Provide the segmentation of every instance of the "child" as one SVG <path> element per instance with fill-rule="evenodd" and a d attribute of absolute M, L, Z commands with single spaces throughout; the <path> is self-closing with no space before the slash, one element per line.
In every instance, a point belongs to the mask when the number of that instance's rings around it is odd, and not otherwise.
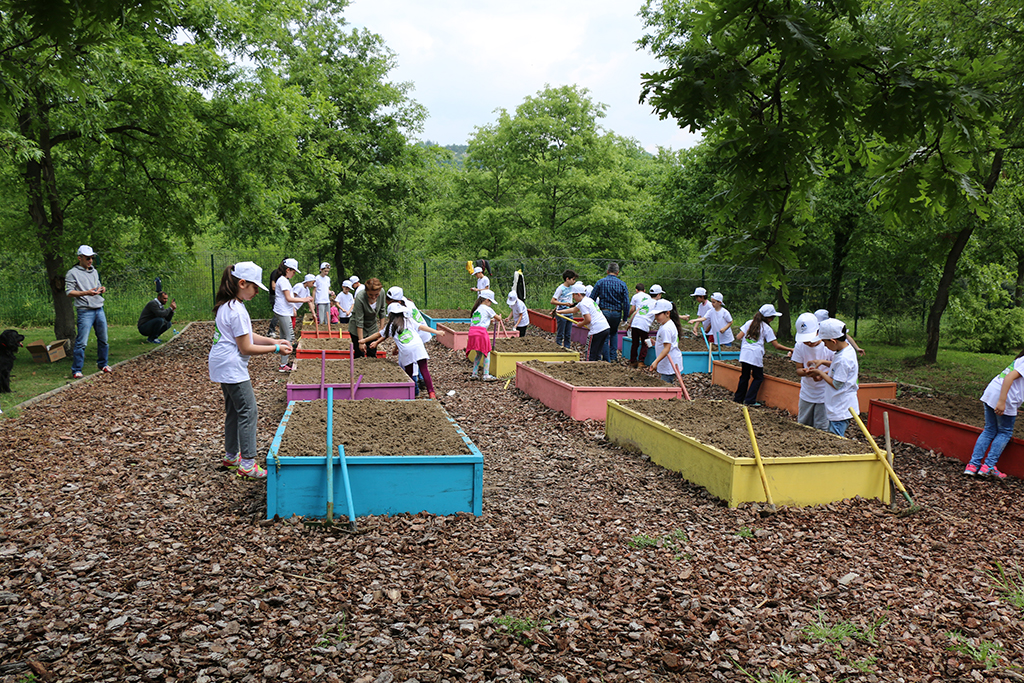
<path fill-rule="evenodd" d="M 340 312 L 337 300 L 337 295 L 331 296 L 331 303 L 329 311 L 330 317 L 330 322 L 333 324 L 337 324 L 341 322 L 340 317 Z"/>
<path fill-rule="evenodd" d="M 221 463 L 228 468 L 237 468 L 237 475 L 244 478 L 261 479 L 267 477 L 267 470 L 256 463 L 257 404 L 247 368 L 250 356 L 270 353 L 291 354 L 292 348 L 288 341 L 277 342 L 269 338 L 253 334 L 251 321 L 244 302 L 253 298 L 258 288 L 269 291 L 262 283 L 262 268 L 251 262 L 240 262 L 224 270 L 215 302 L 216 326 L 213 343 L 208 358 L 210 380 L 221 384 L 225 408 L 225 454 Z"/>
<path fill-rule="evenodd" d="M 849 409 L 859 412 L 859 405 L 857 393 L 858 385 L 859 366 L 856 353 L 847 340 L 846 327 L 840 320 L 831 318 L 819 323 L 818 336 L 826 347 L 834 354 L 830 364 L 830 373 L 826 373 L 819 367 L 828 363 L 822 360 L 811 361 L 812 368 L 809 373 L 827 383 L 825 390 L 825 410 L 829 422 L 828 431 L 839 436 L 844 436 L 849 423 L 852 418 Z"/>
<path fill-rule="evenodd" d="M 711 323 L 708 317 L 709 313 L 713 310 L 712 306 L 708 301 L 706 289 L 703 287 L 697 287 L 691 297 L 698 304 L 697 315 L 703 322 L 702 326 L 705 334 L 711 331 Z M 690 321 L 690 316 L 683 316 L 683 319 Z"/>
<path fill-rule="evenodd" d="M 1016 416 L 1024 397 L 1024 351 L 1020 352 L 1010 366 L 990 381 L 981 398 L 984 405 L 985 426 L 975 445 L 970 461 L 963 474 L 970 476 L 977 474 L 992 476 L 1002 480 L 1007 476 L 997 469 L 996 465 L 1003 451 L 1013 434 Z M 989 455 L 985 458 L 986 450 Z"/>
<path fill-rule="evenodd" d="M 293 294 L 290 279 L 298 270 L 298 262 L 291 257 L 283 261 L 284 271 L 275 282 L 274 287 L 275 295 L 273 311 L 285 340 L 287 340 L 289 348 L 294 344 L 294 332 L 292 324 L 292 319 L 294 312 L 293 304 L 311 303 L 312 297 L 297 297 Z M 293 370 L 288 357 L 290 351 L 283 356 L 278 372 L 288 372 Z"/>
<path fill-rule="evenodd" d="M 650 295 L 645 295 L 645 298 L 638 300 L 627 322 L 627 326 L 630 331 L 631 339 L 631 344 L 629 366 L 634 369 L 638 368 L 641 359 L 646 358 L 651 327 L 655 320 L 656 315 L 654 309 L 656 302 L 662 299 L 663 291 L 661 285 L 655 284 L 650 287 Z"/>
<path fill-rule="evenodd" d="M 577 280 L 577 275 L 572 269 L 562 272 L 563 284 L 557 287 L 550 302 L 556 306 L 556 312 L 560 312 L 570 307 L 572 302 L 571 289 Z M 556 317 L 557 322 L 556 335 L 556 343 L 565 348 L 570 349 L 572 321 Z"/>
<path fill-rule="evenodd" d="M 610 325 L 598 306 L 587 294 L 587 289 L 583 284 L 578 282 L 572 286 L 571 291 L 576 306 L 565 310 L 561 314 L 569 317 L 578 312 L 584 320 L 576 326 L 589 328 L 588 343 L 588 360 L 595 361 L 604 356 L 605 342 L 610 332 Z"/>
<path fill-rule="evenodd" d="M 412 326 L 418 330 L 418 334 L 425 345 L 431 339 L 431 335 L 435 332 L 431 329 L 424 332 L 419 326 L 425 326 L 426 322 L 418 308 L 410 299 L 404 297 L 404 291 L 401 287 L 395 286 L 389 289 L 386 293 L 386 302 L 389 306 L 393 303 L 399 303 L 406 307 L 409 311 L 406 315 L 413 324 Z M 418 374 L 417 366 L 413 366 L 413 379 L 417 382 L 416 394 L 427 389 L 424 378 Z"/>
<path fill-rule="evenodd" d="M 636 310 L 638 303 L 650 297 L 646 294 L 644 283 L 637 283 L 635 286 L 635 293 L 631 298 L 627 319 L 632 317 Z"/>
<path fill-rule="evenodd" d="M 297 283 L 292 289 L 293 295 L 298 298 L 307 298 L 311 299 L 309 306 L 312 313 L 316 315 L 315 305 L 313 301 L 313 293 L 310 289 L 310 285 L 314 284 L 316 276 L 312 274 L 307 274 L 302 283 Z M 301 321 L 297 320 L 298 316 L 303 304 L 292 305 L 294 310 L 292 321 L 293 321 L 293 328 Z"/>
<path fill-rule="evenodd" d="M 484 273 L 482 267 L 478 266 L 473 269 L 473 275 L 477 278 L 477 282 L 476 286 L 471 288 L 472 291 L 479 293 L 489 289 L 489 278 Z"/>
<path fill-rule="evenodd" d="M 424 333 L 443 336 L 445 331 L 436 331 L 424 324 L 418 324 L 411 318 L 412 310 L 399 302 L 392 302 L 387 309 L 389 317 L 383 329 L 365 338 L 357 340 L 359 344 L 372 342 L 371 347 L 376 348 L 377 340 L 386 337 L 394 339 L 398 348 L 398 362 L 410 378 L 414 378 L 413 371 L 414 364 L 418 367 L 419 375 L 424 379 L 430 400 L 436 397 L 432 379 L 427 366 L 428 355 L 420 334 Z"/>
<path fill-rule="evenodd" d="M 793 351 L 778 342 L 769 323 L 778 315 L 772 304 L 764 304 L 752 319 L 744 323 L 736 337 L 736 341 L 742 341 L 740 353 L 741 373 L 734 401 L 753 406 L 760 406 L 756 401 L 758 391 L 763 381 L 763 359 L 766 342 L 771 342 L 777 350 Z"/>
<path fill-rule="evenodd" d="M 801 377 L 800 384 L 798 416 L 798 423 L 824 431 L 828 431 L 829 420 L 826 414 L 825 399 L 825 383 L 810 372 L 810 368 L 816 366 L 812 361 L 824 361 L 822 365 L 831 363 L 833 355 L 818 337 L 819 322 L 813 313 L 804 313 L 798 317 L 796 324 L 796 342 L 791 359 L 797 364 L 797 374 Z"/>
<path fill-rule="evenodd" d="M 734 340 L 734 336 L 731 330 L 733 319 L 730 312 L 723 305 L 723 295 L 719 292 L 714 292 L 709 298 L 711 309 L 705 316 L 688 321 L 693 323 L 693 334 L 698 335 L 698 323 L 706 321 L 709 326 L 707 330 L 711 338 L 711 342 L 716 344 L 720 347 L 731 347 Z"/>
<path fill-rule="evenodd" d="M 330 266 L 327 262 L 322 262 L 320 266 L 319 274 L 315 277 L 314 298 L 314 302 L 316 307 L 315 314 L 318 320 L 322 325 L 327 320 L 330 314 L 330 310 L 331 301 L 335 294 L 331 288 L 331 280 L 329 276 Z"/>
<path fill-rule="evenodd" d="M 515 328 L 518 329 L 520 338 L 526 336 L 527 327 L 530 323 L 529 314 L 525 302 L 520 300 L 515 291 L 510 291 L 507 297 L 506 303 L 511 308 L 510 320 Z"/>
<path fill-rule="evenodd" d="M 678 342 L 681 331 L 681 321 L 673 303 L 666 300 L 653 301 L 653 309 L 656 320 L 660 326 L 657 333 L 656 346 L 659 350 L 657 357 L 648 370 L 652 373 L 656 370 L 664 381 L 670 384 L 676 384 L 676 370 L 682 366 L 682 357 L 678 346 Z"/>
<path fill-rule="evenodd" d="M 483 357 L 483 381 L 493 381 L 497 379 L 489 373 L 491 344 L 487 331 L 492 319 L 502 320 L 501 316 L 492 308 L 495 298 L 493 291 L 485 289 L 481 292 L 471 311 L 471 321 L 467 341 L 467 357 L 472 350 L 476 352 L 470 379 L 476 380 L 479 367 Z"/>
<path fill-rule="evenodd" d="M 348 324 L 354 305 L 354 297 L 352 293 L 352 284 L 348 279 L 342 283 L 342 289 L 341 293 L 337 295 L 338 306 L 339 310 L 339 323 Z"/>

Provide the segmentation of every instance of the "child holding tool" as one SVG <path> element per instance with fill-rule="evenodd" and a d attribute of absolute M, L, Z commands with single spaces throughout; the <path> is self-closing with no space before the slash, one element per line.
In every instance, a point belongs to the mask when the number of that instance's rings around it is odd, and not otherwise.
<path fill-rule="evenodd" d="M 626 323 L 630 331 L 631 341 L 629 367 L 637 369 L 642 359 L 646 358 L 647 350 L 650 346 L 649 338 L 650 334 L 650 329 L 655 320 L 654 304 L 663 298 L 663 288 L 656 283 L 650 287 L 650 295 L 645 295 L 645 298 L 637 300 L 635 307 Z"/>
<path fill-rule="evenodd" d="M 610 332 L 610 325 L 598 306 L 587 294 L 587 289 L 583 284 L 578 282 L 572 286 L 571 291 L 575 306 L 558 313 L 570 319 L 577 312 L 584 320 L 577 326 L 589 328 L 588 343 L 589 348 L 588 360 L 595 361 L 601 358 L 604 354 L 604 343 Z"/>
<path fill-rule="evenodd" d="M 766 342 L 770 342 L 777 350 L 792 351 L 792 349 L 779 343 L 770 325 L 771 321 L 778 315 L 773 305 L 765 303 L 751 319 L 744 323 L 736 337 L 736 341 L 742 341 L 740 352 L 741 374 L 733 400 L 757 407 L 756 397 L 764 378 L 763 367 L 763 360 Z"/>
<path fill-rule="evenodd" d="M 519 337 L 526 337 L 527 326 L 530 324 L 529 314 L 525 302 L 519 299 L 515 291 L 510 291 L 507 297 L 506 303 L 511 308 L 510 319 L 511 323 L 519 332 Z"/>
<path fill-rule="evenodd" d="M 563 284 L 557 287 L 550 302 L 556 306 L 556 313 L 560 313 L 571 306 L 572 302 L 571 288 L 577 282 L 577 275 L 572 269 L 562 272 Z M 556 318 L 557 323 L 556 332 L 556 343 L 565 348 L 570 348 L 572 320 Z"/>
<path fill-rule="evenodd" d="M 418 368 L 419 376 L 423 378 L 430 399 L 434 399 L 436 395 L 427 363 L 429 357 L 419 333 L 443 336 L 445 331 L 436 331 L 426 325 L 417 323 L 412 317 L 412 309 L 395 300 L 387 307 L 388 319 L 383 329 L 367 337 L 358 340 L 359 344 L 370 343 L 372 348 L 376 348 L 381 338 L 393 338 L 398 348 L 398 362 L 409 377 L 414 378 L 414 364 Z"/>
<path fill-rule="evenodd" d="M 498 379 L 489 373 L 490 363 L 491 341 L 487 332 L 492 319 L 502 320 L 501 316 L 492 308 L 495 298 L 493 291 L 489 290 L 480 291 L 478 298 L 471 311 L 471 321 L 467 341 L 466 355 L 475 350 L 476 354 L 473 364 L 470 380 L 476 380 L 479 367 L 483 358 L 483 381 L 494 381 Z"/>
<path fill-rule="evenodd" d="M 963 474 L 970 476 L 978 474 L 1003 479 L 1007 476 L 997 469 L 996 465 L 1003 451 L 1013 434 L 1015 421 L 1019 408 L 1024 399 L 1024 351 L 1020 352 L 1012 363 L 991 381 L 980 398 L 984 405 L 985 426 L 976 443 L 970 460 Z"/>
<path fill-rule="evenodd" d="M 666 300 L 653 301 L 653 308 L 655 319 L 659 324 L 655 345 L 659 352 L 654 362 L 647 370 L 653 373 L 657 371 L 662 379 L 669 384 L 675 384 L 677 380 L 675 372 L 677 368 L 682 368 L 682 356 L 678 346 L 679 337 L 682 331 L 680 317 L 673 303 Z"/>
<path fill-rule="evenodd" d="M 489 289 L 489 277 L 486 276 L 482 267 L 478 266 L 473 269 L 473 274 L 477 279 L 477 285 L 470 289 L 478 294 L 483 291 Z"/>
<path fill-rule="evenodd" d="M 825 383 L 810 371 L 812 361 L 827 361 L 830 365 L 833 355 L 818 337 L 819 322 L 814 313 L 804 313 L 798 317 L 796 324 L 795 344 L 791 359 L 797 364 L 796 372 L 801 377 L 800 384 L 798 416 L 798 423 L 824 431 L 828 431 L 829 420 L 826 414 L 825 401 Z"/>
<path fill-rule="evenodd" d="M 275 295 L 273 311 L 281 329 L 282 338 L 287 340 L 289 348 L 295 343 L 293 317 L 295 313 L 295 305 L 312 302 L 312 297 L 298 297 L 293 294 L 290 278 L 295 275 L 298 270 L 298 262 L 292 258 L 288 258 L 283 261 L 284 271 L 274 283 L 274 289 Z M 290 351 L 283 358 L 279 368 L 279 372 L 291 372 L 292 366 L 288 363 Z"/>
<path fill-rule="evenodd" d="M 856 352 L 847 340 L 845 324 L 839 320 L 831 318 L 819 323 L 818 336 L 829 351 L 833 352 L 832 361 L 818 360 L 807 362 L 811 369 L 808 374 L 825 382 L 825 410 L 829 422 L 828 431 L 839 436 L 844 436 L 851 418 L 850 408 L 859 413 L 858 386 L 859 365 Z M 831 366 L 829 374 L 820 368 L 825 365 Z"/>
<path fill-rule="evenodd" d="M 709 326 L 708 333 L 712 343 L 717 343 L 720 347 L 731 347 L 734 340 L 734 336 L 731 329 L 733 319 L 730 312 L 723 306 L 723 295 L 719 292 L 713 292 L 709 298 L 711 309 L 701 317 L 689 321 L 693 326 L 693 335 L 699 335 L 698 323 L 707 322 Z"/>
<path fill-rule="evenodd" d="M 267 470 L 256 463 L 257 451 L 256 436 L 258 408 L 248 371 L 249 358 L 254 355 L 274 353 L 289 355 L 293 349 L 287 340 L 278 341 L 252 333 L 251 321 L 244 302 L 253 299 L 258 288 L 269 291 L 262 283 L 262 268 L 251 262 L 240 262 L 224 269 L 215 302 L 216 326 L 213 342 L 208 358 L 210 380 L 221 384 L 225 408 L 225 453 L 221 463 L 227 468 L 237 468 L 238 477 L 257 479 L 267 478 Z"/>

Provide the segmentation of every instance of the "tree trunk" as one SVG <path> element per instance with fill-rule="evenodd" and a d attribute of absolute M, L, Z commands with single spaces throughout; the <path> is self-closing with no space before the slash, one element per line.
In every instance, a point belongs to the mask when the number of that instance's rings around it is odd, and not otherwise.
<path fill-rule="evenodd" d="M 854 229 L 854 222 L 852 217 L 846 217 L 841 224 L 840 228 L 834 231 L 834 241 L 830 272 L 829 292 L 825 307 L 833 317 L 838 315 L 838 311 L 842 282 L 845 271 L 845 259 L 849 253 L 851 240 Z"/>
<path fill-rule="evenodd" d="M 346 279 L 352 274 L 346 272 L 345 261 L 345 251 L 344 228 L 339 226 L 334 233 L 334 263 L 332 264 L 337 273 L 340 282 Z M 364 280 L 369 276 L 365 275 L 359 277 Z M 340 286 L 335 290 L 341 292 Z"/>
<path fill-rule="evenodd" d="M 782 288 L 778 288 L 776 295 L 776 306 L 780 316 L 776 336 L 783 341 L 791 341 L 793 337 L 791 333 L 791 318 L 790 305 L 783 293 Z"/>
<path fill-rule="evenodd" d="M 1014 299 L 1015 305 L 1019 307 L 1024 305 L 1024 249 L 1018 250 L 1014 249 L 1017 260 L 1017 274 L 1014 292 Z"/>

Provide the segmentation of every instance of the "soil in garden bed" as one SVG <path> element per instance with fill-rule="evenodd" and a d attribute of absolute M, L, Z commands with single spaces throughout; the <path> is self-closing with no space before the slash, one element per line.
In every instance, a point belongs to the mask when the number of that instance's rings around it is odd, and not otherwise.
<path fill-rule="evenodd" d="M 394 362 L 382 359 L 364 358 L 354 360 L 354 373 L 356 378 L 362 375 L 362 384 L 406 383 L 412 382 L 407 374 Z M 289 375 L 289 385 L 319 385 L 321 377 L 321 359 L 297 359 L 295 363 L 295 368 Z M 326 360 L 326 384 L 350 384 L 350 360 Z"/>
<path fill-rule="evenodd" d="M 440 324 L 445 326 L 445 327 L 454 331 L 467 332 L 472 324 L 468 323 L 459 323 L 445 322 Z"/>
<path fill-rule="evenodd" d="M 766 353 L 764 357 L 764 374 L 797 383 L 801 380 L 800 376 L 796 374 L 797 364 L 789 359 L 777 354 L 770 354 Z M 883 379 L 877 377 L 861 373 L 858 377 L 858 384 L 881 383 L 890 381 Z M 740 365 L 738 360 L 724 361 L 736 366 Z"/>
<path fill-rule="evenodd" d="M 567 350 L 555 343 L 553 339 L 545 337 L 528 337 L 497 339 L 493 345 L 493 350 L 502 353 L 568 353 Z"/>
<path fill-rule="evenodd" d="M 948 394 L 937 394 L 939 395 L 916 397 L 906 397 L 893 400 L 886 400 L 885 402 L 919 412 L 961 423 L 978 427 L 984 429 L 984 404 L 977 398 Z M 1024 439 L 1024 418 L 1020 418 L 1015 422 L 1014 437 L 1020 439 Z"/>
<path fill-rule="evenodd" d="M 349 350 L 351 345 L 349 339 L 325 338 L 318 339 L 312 338 L 304 338 L 299 343 L 299 348 L 306 350 Z"/>
<path fill-rule="evenodd" d="M 469 309 L 428 309 L 421 312 L 433 319 L 444 318 L 470 318 L 471 314 Z"/>
<path fill-rule="evenodd" d="M 578 387 L 650 387 L 665 388 L 670 386 L 657 377 L 642 371 L 630 369 L 622 365 L 598 362 L 594 363 L 573 361 L 552 363 L 534 360 L 524 363 L 529 367 L 556 379 Z"/>
<path fill-rule="evenodd" d="M 346 456 L 468 455 L 472 453 L 438 403 L 431 401 L 385 401 L 374 399 L 365 399 L 360 401 L 336 403 L 333 419 L 334 445 L 344 444 Z M 278 453 L 282 456 L 324 456 L 326 443 L 327 400 L 294 403 Z"/>
<path fill-rule="evenodd" d="M 740 405 L 729 401 L 687 401 L 679 399 L 657 401 L 641 400 L 618 401 L 621 405 L 660 422 L 707 445 L 715 447 L 735 457 L 754 457 L 753 452 Z M 762 409 L 751 409 L 749 413 L 762 458 L 865 453 L 869 451 L 863 444 L 804 426 Z"/>

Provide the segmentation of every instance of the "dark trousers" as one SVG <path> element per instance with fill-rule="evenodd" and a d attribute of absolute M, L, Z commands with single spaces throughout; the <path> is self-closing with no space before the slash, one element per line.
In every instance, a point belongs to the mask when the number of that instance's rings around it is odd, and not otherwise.
<path fill-rule="evenodd" d="M 604 357 L 610 362 L 616 362 L 618 349 L 618 327 L 621 321 L 621 311 L 616 311 L 612 312 L 606 311 L 602 311 L 606 318 L 610 326 L 609 335 L 605 343 Z"/>
<path fill-rule="evenodd" d="M 589 351 L 588 360 L 593 361 L 601 359 L 605 352 L 605 344 L 611 330 L 605 330 L 594 334 L 589 337 Z"/>
<path fill-rule="evenodd" d="M 137 326 L 138 332 L 149 340 L 153 340 L 157 338 L 162 334 L 172 327 L 172 323 L 164 318 L 154 318 L 143 324 Z"/>
<path fill-rule="evenodd" d="M 630 329 L 631 337 L 630 363 L 635 364 L 640 360 L 646 358 L 648 348 L 644 342 L 650 337 L 650 332 L 633 327 L 635 328 Z"/>
<path fill-rule="evenodd" d="M 763 366 L 755 366 L 741 361 L 741 375 L 738 384 L 737 390 L 734 396 L 734 401 L 744 403 L 751 405 L 756 402 L 758 392 L 764 378 Z M 753 378 L 751 381 L 751 374 Z"/>
<path fill-rule="evenodd" d="M 354 358 L 361 358 L 367 356 L 367 355 L 372 358 L 382 357 L 378 349 L 374 348 L 369 349 L 369 354 L 364 353 L 363 348 L 365 346 L 354 342 L 358 340 L 353 340 L 352 346 Z"/>
<path fill-rule="evenodd" d="M 527 330 L 527 326 L 523 326 L 516 329 L 519 331 L 519 337 L 521 338 L 526 336 Z"/>

